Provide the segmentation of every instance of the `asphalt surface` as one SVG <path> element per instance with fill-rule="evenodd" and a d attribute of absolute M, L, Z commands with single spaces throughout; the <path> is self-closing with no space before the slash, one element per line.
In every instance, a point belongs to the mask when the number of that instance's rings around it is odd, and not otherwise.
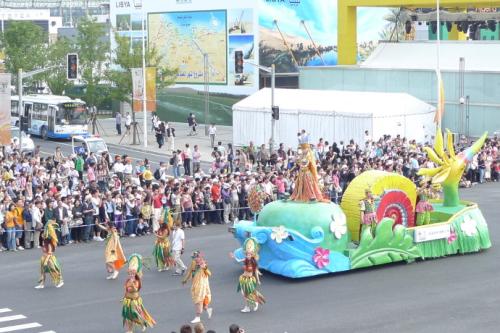
<path fill-rule="evenodd" d="M 189 252 L 200 248 L 205 254 L 213 274 L 211 281 L 214 315 L 211 320 L 202 319 L 206 327 L 221 332 L 227 332 L 230 323 L 238 323 L 248 332 L 260 333 L 349 332 L 498 332 L 500 304 L 500 246 L 500 230 L 498 214 L 498 205 L 500 201 L 500 187 L 498 183 L 480 185 L 461 191 L 462 198 L 478 202 L 489 225 L 493 247 L 481 253 L 418 262 L 411 264 L 397 264 L 303 280 L 290 280 L 264 272 L 261 289 L 268 302 L 255 313 L 241 314 L 242 300 L 236 292 L 236 282 L 242 269 L 227 256 L 238 244 L 227 231 L 227 226 L 208 226 L 187 231 L 187 252 L 184 256 L 185 264 L 189 263 Z M 86 245 L 72 245 L 58 248 L 57 254 L 62 264 L 65 284 L 60 290 L 51 286 L 41 290 L 33 289 L 38 277 L 40 250 L 30 250 L 14 253 L 0 253 L 1 272 L 0 277 L 0 308 L 10 308 L 43 325 L 43 329 L 20 330 L 15 332 L 32 333 L 50 330 L 58 333 L 123 332 L 120 300 L 123 295 L 124 271 L 116 281 L 105 281 L 104 244 L 94 242 Z M 182 286 L 179 277 L 172 276 L 170 272 L 158 273 L 155 269 L 145 272 L 142 294 L 145 305 L 159 324 L 149 332 L 178 332 L 180 326 L 190 321 L 194 316 L 189 286 Z M 122 240 L 126 255 L 137 252 L 147 256 L 152 252 L 153 236 Z M 10 324 L 0 322 L 0 330 Z"/>
<path fill-rule="evenodd" d="M 166 153 L 162 153 L 147 151 L 139 145 L 135 146 L 127 145 L 116 145 L 107 143 L 108 149 L 111 155 L 111 156 L 118 155 L 128 155 L 135 162 L 147 158 L 152 166 L 152 171 L 159 167 L 160 162 L 164 162 L 168 164 L 171 155 Z M 44 140 L 38 137 L 32 136 L 35 146 L 40 144 L 41 150 L 41 157 L 53 156 L 57 146 L 60 147 L 65 156 L 69 156 L 72 152 L 71 141 L 65 140 Z M 202 161 L 201 166 L 206 173 L 210 167 L 210 163 Z"/>

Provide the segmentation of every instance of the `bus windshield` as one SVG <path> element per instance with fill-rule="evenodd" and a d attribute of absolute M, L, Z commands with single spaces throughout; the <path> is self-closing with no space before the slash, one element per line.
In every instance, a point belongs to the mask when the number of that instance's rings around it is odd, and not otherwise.
<path fill-rule="evenodd" d="M 57 110 L 56 121 L 57 125 L 63 125 L 86 124 L 86 111 L 85 104 L 74 102 L 69 102 L 65 103 L 60 103 Z"/>
<path fill-rule="evenodd" d="M 94 141 L 88 141 L 87 143 L 89 152 L 91 152 L 98 153 L 107 151 L 107 148 L 105 143 L 103 142 L 105 141 L 96 140 Z"/>

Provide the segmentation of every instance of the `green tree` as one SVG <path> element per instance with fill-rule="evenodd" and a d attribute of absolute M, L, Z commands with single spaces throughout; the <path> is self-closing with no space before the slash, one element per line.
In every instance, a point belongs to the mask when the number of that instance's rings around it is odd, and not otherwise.
<path fill-rule="evenodd" d="M 78 31 L 76 43 L 76 50 L 79 56 L 79 67 L 82 81 L 87 85 L 82 98 L 89 106 L 97 106 L 104 100 L 105 96 L 99 93 L 100 85 L 104 82 L 106 69 L 105 66 L 109 58 L 110 47 L 109 40 L 105 39 L 106 34 L 105 25 L 97 23 L 95 19 L 85 17 L 80 20 L 77 29 Z"/>
<path fill-rule="evenodd" d="M 378 34 L 382 39 L 390 41 L 397 41 L 405 39 L 405 25 L 406 21 L 411 20 L 409 13 L 406 9 L 402 8 L 391 8 L 390 13 L 384 16 L 384 19 L 388 22 L 386 26 L 383 31 Z"/>
<path fill-rule="evenodd" d="M 52 93 L 56 95 L 63 95 L 69 88 L 73 86 L 73 82 L 67 79 L 67 67 L 66 58 L 68 53 L 74 52 L 74 47 L 67 38 L 61 38 L 49 46 L 48 51 L 47 60 L 45 65 L 46 67 L 55 66 L 53 69 L 41 75 Z"/>
<path fill-rule="evenodd" d="M 47 45 L 48 41 L 48 36 L 40 27 L 29 21 L 12 21 L 4 32 L 1 37 L 1 44 L 5 54 L 5 66 L 6 70 L 15 76 L 20 68 L 25 72 L 41 68 L 46 58 Z"/>
<path fill-rule="evenodd" d="M 113 61 L 116 68 L 108 71 L 108 79 L 113 85 L 113 90 L 112 95 L 115 100 L 131 103 L 132 95 L 132 83 L 131 68 L 142 68 L 142 44 L 131 44 L 130 38 L 120 36 L 115 34 L 116 46 L 114 53 Z M 157 67 L 157 79 L 156 77 L 157 88 L 162 88 L 173 84 L 177 73 L 177 69 L 171 69 L 160 65 L 162 57 L 155 48 L 147 48 L 145 56 L 147 67 Z"/>

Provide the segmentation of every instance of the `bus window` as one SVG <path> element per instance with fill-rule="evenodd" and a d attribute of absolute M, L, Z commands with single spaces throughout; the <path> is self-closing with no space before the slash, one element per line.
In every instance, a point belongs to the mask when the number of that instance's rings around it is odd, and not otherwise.
<path fill-rule="evenodd" d="M 19 115 L 19 111 L 18 107 L 19 105 L 18 101 L 11 100 L 11 116 L 16 117 L 20 116 Z"/>
<path fill-rule="evenodd" d="M 72 102 L 62 103 L 58 105 L 57 117 L 57 124 L 62 125 L 81 125 L 86 124 L 86 113 L 85 104 Z"/>

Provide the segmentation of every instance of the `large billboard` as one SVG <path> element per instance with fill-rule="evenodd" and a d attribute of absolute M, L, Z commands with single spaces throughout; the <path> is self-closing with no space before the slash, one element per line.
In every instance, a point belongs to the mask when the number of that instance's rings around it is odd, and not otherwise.
<path fill-rule="evenodd" d="M 134 0 L 111 1 L 111 19 L 114 31 L 123 36 L 129 37 L 132 43 L 142 43 L 142 18 L 145 18 L 148 47 L 157 49 L 163 57 L 161 65 L 177 70 L 175 86 L 157 91 L 159 117 L 171 121 L 186 121 L 188 114 L 194 112 L 200 124 L 204 122 L 204 91 L 206 81 L 210 82 L 210 113 L 207 122 L 230 125 L 232 121 L 232 105 L 243 98 L 259 90 L 259 71 L 255 65 L 259 64 L 268 67 L 275 63 L 277 73 L 288 73 L 297 72 L 299 66 L 337 65 L 337 1 L 333 0 L 209 0 L 178 0 L 144 1 L 144 10 L 134 8 Z M 370 9 L 358 10 L 358 19 L 361 60 L 365 53 L 373 48 L 387 22 L 383 17 L 390 12 L 386 9 Z"/>

